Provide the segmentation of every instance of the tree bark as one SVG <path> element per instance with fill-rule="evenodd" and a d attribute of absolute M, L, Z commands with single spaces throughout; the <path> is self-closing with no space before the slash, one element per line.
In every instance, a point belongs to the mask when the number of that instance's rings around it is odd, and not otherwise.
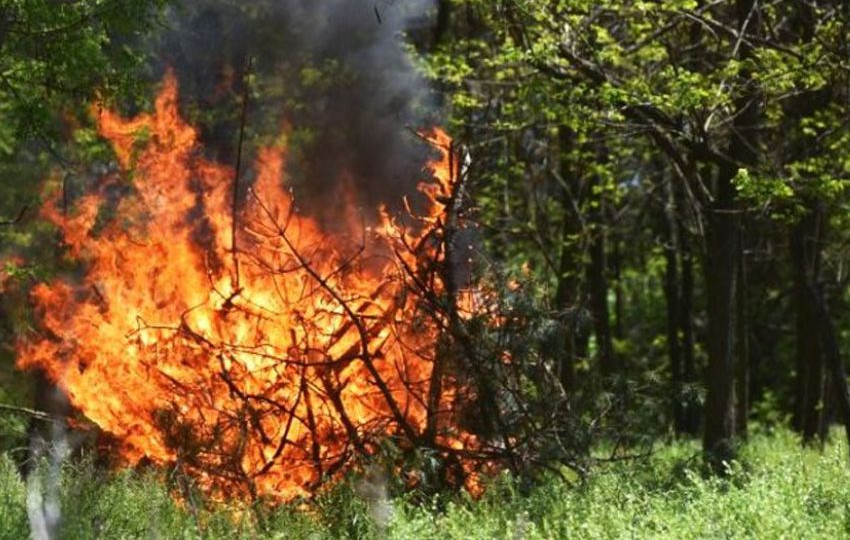
<path fill-rule="evenodd" d="M 824 352 L 824 358 L 830 374 L 837 402 L 845 427 L 845 434 L 848 446 L 848 452 L 850 452 L 850 389 L 847 384 L 847 377 L 835 329 L 830 316 L 827 304 L 816 287 L 808 287 L 806 291 L 815 310 L 816 322 Z M 850 462 L 850 454 L 848 454 L 848 462 Z"/>
<path fill-rule="evenodd" d="M 823 345 L 817 321 L 817 298 L 809 293 L 809 288 L 819 291 L 822 227 L 825 222 L 824 207 L 814 199 L 806 201 L 806 213 L 790 230 L 790 253 L 793 278 L 796 315 L 796 391 L 793 422 L 793 427 L 801 434 L 805 445 L 811 442 L 826 429 L 826 387 Z M 797 133 L 802 119 L 827 106 L 830 92 L 828 88 L 805 92 L 791 99 L 786 108 L 786 128 L 789 133 Z M 796 6 L 791 22 L 793 29 L 792 35 L 809 44 L 814 37 L 815 18 L 811 6 L 801 2 Z M 796 137 L 792 137 L 788 155 L 798 157 L 811 155 L 817 149 L 816 142 L 798 132 Z"/>
<path fill-rule="evenodd" d="M 677 232 L 677 244 L 676 248 L 679 254 L 680 268 L 680 283 L 677 328 L 681 339 L 680 344 L 682 363 L 682 382 L 689 390 L 683 397 L 684 433 L 694 436 L 699 432 L 701 416 L 701 409 L 690 390 L 699 380 L 696 362 L 694 328 L 693 324 L 694 316 L 694 269 L 693 254 L 690 234 L 686 227 L 685 212 L 684 186 L 678 182 L 671 182 L 672 192 L 676 209 L 675 218 L 675 225 Z"/>
<path fill-rule="evenodd" d="M 680 327 L 682 302 L 681 295 L 682 291 L 679 274 L 679 250 L 680 246 L 677 213 L 677 207 L 671 178 L 665 175 L 664 186 L 666 193 L 666 199 L 663 210 L 663 215 L 665 227 L 665 262 L 664 291 L 666 303 L 668 353 L 670 365 L 671 383 L 672 410 L 674 429 L 678 435 L 687 431 L 687 422 L 683 400 L 684 374 L 682 354 L 681 331 Z"/>
<path fill-rule="evenodd" d="M 748 297 L 747 293 L 748 281 L 745 252 L 742 239 L 742 246 L 738 253 L 739 257 L 738 265 L 739 277 L 737 283 L 737 323 L 736 328 L 737 332 L 736 387 L 736 434 L 744 439 L 748 436 L 748 422 L 750 402 L 750 381 L 751 373 L 749 343 L 749 330 Z"/>
<path fill-rule="evenodd" d="M 716 205 L 710 210 L 707 222 L 707 247 L 706 276 L 708 328 L 708 352 L 707 393 L 705 409 L 705 427 L 703 445 L 709 465 L 718 471 L 722 471 L 723 463 L 735 458 L 733 439 L 735 429 L 734 389 L 735 346 L 735 299 L 737 287 L 737 253 L 740 248 L 739 216 L 736 212 L 732 176 L 728 171 L 720 175 L 721 189 Z"/>
<path fill-rule="evenodd" d="M 694 292 L 693 259 L 689 240 L 685 230 L 681 227 L 679 237 L 681 257 L 681 303 L 679 311 L 679 328 L 682 338 L 683 382 L 690 387 L 696 384 L 698 380 L 695 352 L 695 343 L 693 323 L 693 303 Z M 697 402 L 689 394 L 685 402 L 685 432 L 694 436 L 698 434 L 700 426 L 701 412 Z"/>
<path fill-rule="evenodd" d="M 590 181 L 589 190 L 593 197 L 589 218 L 592 225 L 590 246 L 589 263 L 587 267 L 587 279 L 589 287 L 591 311 L 598 350 L 600 372 L 603 377 L 609 377 L 618 372 L 613 347 L 613 339 L 608 302 L 609 287 L 607 277 L 606 244 L 606 225 L 604 221 L 604 196 L 600 193 L 595 193 L 600 190 L 599 179 L 594 174 Z"/>
<path fill-rule="evenodd" d="M 581 355 L 579 333 L 581 332 L 578 311 L 580 303 L 579 294 L 579 282 L 576 272 L 576 266 L 578 262 L 574 248 L 568 239 L 572 237 L 570 224 L 565 223 L 563 227 L 561 255 L 559 266 L 559 275 L 555 301 L 556 307 L 562 314 L 563 326 L 563 349 L 559 357 L 558 371 L 560 382 L 565 391 L 571 392 L 575 389 L 576 383 L 575 363 Z M 571 221 L 567 216 L 566 220 Z"/>
<path fill-rule="evenodd" d="M 579 177 L 571 168 L 567 157 L 573 147 L 573 135 L 567 128 L 562 128 L 559 133 L 559 146 L 561 175 L 565 183 L 560 197 L 563 220 L 561 232 L 561 246 L 555 302 L 556 309 L 562 313 L 563 327 L 563 347 L 559 359 L 558 372 L 561 385 L 569 393 L 576 388 L 576 377 L 575 366 L 577 360 L 586 356 L 586 341 L 581 320 L 582 300 L 580 273 L 582 262 L 582 250 L 578 240 L 582 230 L 582 223 L 578 214 L 579 196 L 581 189 Z"/>
<path fill-rule="evenodd" d="M 437 6 L 437 11 L 436 22 L 434 28 L 432 49 L 434 49 L 441 43 L 442 43 L 450 28 L 452 7 L 452 3 L 451 0 L 439 0 Z"/>
<path fill-rule="evenodd" d="M 816 298 L 809 291 L 817 288 L 820 262 L 819 233 L 820 211 L 815 207 L 794 226 L 790 245 L 794 284 L 796 311 L 796 397 L 794 426 L 802 434 L 804 442 L 812 442 L 821 431 L 824 420 L 824 372 L 822 342 L 818 328 Z"/>
<path fill-rule="evenodd" d="M 730 161 L 719 167 L 714 201 L 708 210 L 707 223 L 706 291 L 708 300 L 708 355 L 709 359 L 703 444 L 708 464 L 715 472 L 724 473 L 724 462 L 734 459 L 735 411 L 734 388 L 735 380 L 736 300 L 738 285 L 739 254 L 741 249 L 741 217 L 736 198 L 734 179 L 738 172 L 735 164 L 755 165 L 757 161 L 757 126 L 760 115 L 757 92 L 751 87 L 754 83 L 750 73 L 742 69 L 741 85 L 750 89 L 742 92 L 735 102 L 735 113 L 727 151 Z M 743 34 L 757 34 L 760 23 L 755 0 L 737 0 L 735 4 L 738 30 Z M 741 40 L 740 55 L 745 59 L 753 54 L 748 40 Z"/>

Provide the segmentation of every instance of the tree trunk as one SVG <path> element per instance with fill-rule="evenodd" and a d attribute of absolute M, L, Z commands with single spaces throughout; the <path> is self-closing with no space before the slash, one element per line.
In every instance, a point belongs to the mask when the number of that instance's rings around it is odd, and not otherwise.
<path fill-rule="evenodd" d="M 687 431 L 687 423 L 683 399 L 684 375 L 681 345 L 681 285 L 679 275 L 679 250 L 680 246 L 677 213 L 677 208 L 672 181 L 669 176 L 663 180 L 666 193 L 666 203 L 663 210 L 665 237 L 665 264 L 664 291 L 666 304 L 668 353 L 670 362 L 672 411 L 675 433 L 680 434 Z"/>
<path fill-rule="evenodd" d="M 594 198 L 592 207 L 589 213 L 589 219 L 593 227 L 591 234 L 589 263 L 587 267 L 587 279 L 589 287 L 591 313 L 593 318 L 594 331 L 597 343 L 600 371 L 603 377 L 610 377 L 616 373 L 617 369 L 613 346 L 613 340 L 608 302 L 608 295 L 609 289 L 607 277 L 606 246 L 606 230 L 603 216 L 604 196 L 598 192 L 600 188 L 598 176 L 593 175 L 590 180 L 589 191 Z"/>
<path fill-rule="evenodd" d="M 562 313 L 563 327 L 563 349 L 559 357 L 558 373 L 561 385 L 568 393 L 574 391 L 576 384 L 575 363 L 582 354 L 580 350 L 580 340 L 581 325 L 579 320 L 580 292 L 580 285 L 576 270 L 580 262 L 580 254 L 574 243 L 574 220 L 567 214 L 563 227 L 561 253 L 559 265 L 559 274 L 555 300 L 556 308 Z"/>
<path fill-rule="evenodd" d="M 451 0 L 439 0 L 437 4 L 437 13 L 436 22 L 434 26 L 433 41 L 432 49 L 436 49 L 437 46 L 442 43 L 450 28 L 451 18 L 452 4 Z"/>
<path fill-rule="evenodd" d="M 815 318 L 824 352 L 824 358 L 830 374 L 837 403 L 844 423 L 848 449 L 850 453 L 850 389 L 848 389 L 846 371 L 842 360 L 835 329 L 830 316 L 827 305 L 819 291 L 814 287 L 808 287 L 806 291 L 810 301 L 815 310 Z"/>
<path fill-rule="evenodd" d="M 684 214 L 683 186 L 679 184 L 673 184 L 673 194 L 677 210 L 676 217 L 676 226 L 678 233 L 678 250 L 680 254 L 680 275 L 681 288 L 679 294 L 680 301 L 677 326 L 681 337 L 682 374 L 683 382 L 690 390 L 698 381 L 695 351 L 695 342 L 693 322 L 694 298 L 694 280 L 693 257 L 690 237 L 685 225 Z M 684 397 L 685 432 L 691 435 L 697 435 L 700 427 L 701 411 L 699 405 L 693 397 L 693 392 L 688 391 Z"/>
<path fill-rule="evenodd" d="M 742 240 L 742 247 L 739 251 L 739 272 L 737 296 L 737 337 L 736 394 L 736 434 L 740 437 L 746 439 L 748 432 L 748 421 L 750 402 L 750 368 L 748 298 L 747 292 L 748 282 L 745 253 Z"/>
<path fill-rule="evenodd" d="M 738 285 L 739 254 L 741 249 L 741 219 L 736 199 L 736 190 L 733 182 L 737 172 L 737 164 L 755 165 L 757 161 L 757 132 L 760 115 L 757 92 L 752 89 L 745 92 L 735 100 L 735 113 L 727 153 L 730 160 L 719 167 L 714 201 L 708 211 L 707 227 L 706 290 L 708 301 L 708 355 L 709 359 L 705 415 L 704 448 L 708 465 L 721 474 L 724 470 L 724 463 L 734 458 L 735 412 L 734 387 L 735 380 L 736 296 Z M 749 34 L 758 33 L 760 15 L 756 12 L 756 0 L 736 0 L 737 28 Z M 740 54 L 743 60 L 752 55 L 751 45 L 748 40 L 741 40 Z M 742 84 L 752 87 L 753 81 L 750 73 L 742 69 Z"/>
<path fill-rule="evenodd" d="M 682 243 L 682 282 L 681 305 L 679 312 L 679 328 L 682 335 L 683 380 L 690 388 L 698 382 L 698 377 L 695 353 L 695 342 L 693 324 L 693 292 L 694 288 L 693 267 L 693 260 L 689 242 L 682 233 L 679 238 Z M 688 394 L 685 404 L 686 432 L 691 435 L 697 435 L 700 428 L 701 413 L 699 404 Z"/>
<path fill-rule="evenodd" d="M 824 372 L 822 343 L 817 321 L 816 297 L 809 293 L 809 289 L 816 289 L 818 280 L 820 253 L 818 228 L 820 211 L 816 207 L 796 224 L 792 232 L 791 251 L 796 309 L 796 363 L 797 367 L 796 380 L 795 428 L 802 434 L 804 442 L 812 442 L 821 431 L 824 420 Z"/>
<path fill-rule="evenodd" d="M 816 200 L 808 200 L 806 204 L 806 214 L 795 224 L 790 232 L 790 251 L 793 279 L 796 316 L 796 391 L 793 422 L 794 429 L 801 433 L 805 445 L 811 442 L 826 429 L 826 384 L 824 368 L 824 351 L 817 320 L 816 297 L 809 294 L 809 289 L 818 290 L 820 272 L 822 227 L 825 222 L 824 209 Z M 827 106 L 830 92 L 828 88 L 805 92 L 789 100 L 786 109 L 786 130 L 790 133 L 797 133 L 802 119 Z M 796 5 L 791 22 L 796 29 L 795 34 L 806 44 L 814 39 L 815 15 L 811 6 L 802 2 Z M 791 141 L 789 154 L 797 158 L 809 156 L 818 148 L 815 141 L 799 132 Z"/>
<path fill-rule="evenodd" d="M 582 231 L 582 225 L 578 211 L 580 188 L 578 175 L 571 169 L 568 157 L 573 148 L 573 137 L 571 131 L 563 127 L 559 133 L 560 171 L 565 184 L 560 198 L 563 217 L 557 287 L 555 297 L 555 308 L 562 313 L 563 327 L 563 349 L 559 357 L 558 372 L 561 385 L 568 392 L 572 392 L 576 386 L 575 363 L 586 355 L 586 341 L 581 320 L 582 298 L 580 276 L 582 261 L 582 251 L 578 240 Z"/>
<path fill-rule="evenodd" d="M 710 211 L 707 222 L 707 241 L 706 280 L 708 327 L 708 345 L 707 395 L 705 409 L 705 427 L 703 443 L 709 465 L 718 471 L 722 470 L 723 464 L 734 458 L 733 438 L 735 430 L 734 387 L 735 350 L 735 299 L 737 287 L 738 252 L 740 245 L 739 217 L 735 210 L 732 177 L 727 171 L 720 179 L 723 184 L 716 204 Z"/>

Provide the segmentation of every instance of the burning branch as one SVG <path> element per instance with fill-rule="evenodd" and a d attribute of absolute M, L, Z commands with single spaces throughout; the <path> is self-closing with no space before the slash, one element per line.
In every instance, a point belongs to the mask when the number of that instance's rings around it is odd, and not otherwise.
<path fill-rule="evenodd" d="M 365 234 L 361 246 L 326 234 L 315 221 L 295 212 L 291 194 L 281 186 L 285 173 L 282 155 L 274 149 L 261 149 L 248 199 L 239 205 L 247 93 L 244 97 L 236 171 L 199 158 L 196 132 L 177 115 L 176 81 L 167 78 L 153 113 L 126 120 L 105 111 L 100 118 L 101 133 L 111 139 L 123 168 L 134 167 L 136 193 L 120 203 L 121 222 L 97 224 L 100 193 L 81 199 L 81 211 L 54 219 L 88 269 L 79 286 L 59 281 L 38 286 L 33 293 L 45 330 L 58 336 L 20 343 L 21 367 L 40 367 L 64 386 L 76 407 L 115 440 L 125 462 L 135 463 L 144 458 L 163 465 L 177 462 L 214 495 L 271 496 L 281 500 L 308 494 L 377 450 L 387 438 L 407 452 L 425 447 L 445 460 L 447 482 L 461 481 L 477 468 L 473 456 L 483 462 L 499 453 L 481 446 L 476 437 L 460 426 L 457 417 L 468 394 L 488 392 L 481 381 L 470 379 L 478 388 L 462 384 L 445 352 L 461 343 L 471 373 L 479 360 L 458 310 L 459 286 L 454 282 L 452 246 L 460 217 L 462 182 L 456 177 L 454 152 L 445 136 L 436 179 L 421 186 L 432 206 L 421 216 L 410 216 L 415 226 L 405 230 L 386 216 L 368 247 Z M 150 133 L 145 147 L 138 151 L 138 131 Z M 184 219 L 203 208 L 203 219 Z M 504 448 L 513 452 L 506 434 Z"/>

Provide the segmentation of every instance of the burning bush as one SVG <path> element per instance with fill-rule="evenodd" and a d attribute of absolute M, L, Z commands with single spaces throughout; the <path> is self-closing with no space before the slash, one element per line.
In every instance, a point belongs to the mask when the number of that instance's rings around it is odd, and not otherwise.
<path fill-rule="evenodd" d="M 454 163 L 448 137 L 438 131 L 428 136 L 442 157 L 429 167 L 432 177 L 420 186 L 430 202 L 427 213 L 398 220 L 387 214 L 376 227 L 353 229 L 345 236 L 325 234 L 315 221 L 297 212 L 285 185 L 286 148 L 263 148 L 256 160 L 256 176 L 245 200 L 238 199 L 238 172 L 202 158 L 195 130 L 178 115 L 176 79 L 167 75 L 153 113 L 126 120 L 109 111 L 97 112 L 99 132 L 111 142 L 122 171 L 102 179 L 97 189 L 80 198 L 68 216 L 49 203 L 42 213 L 61 230 L 69 251 L 86 268 L 81 278 L 37 285 L 32 294 L 42 331 L 19 343 L 19 367 L 42 370 L 66 392 L 74 406 L 116 442 L 121 458 L 131 465 L 143 459 L 180 466 L 216 495 L 269 496 L 283 501 L 309 492 L 352 466 L 356 456 L 371 454 L 387 438 L 402 448 L 429 447 L 439 455 L 458 454 L 453 480 L 470 483 L 477 438 L 458 426 L 456 402 L 465 391 L 450 371 L 441 369 L 436 354 L 441 328 L 450 324 L 423 300 L 442 302 L 449 296 L 443 273 L 446 213 L 453 196 Z"/>
<path fill-rule="evenodd" d="M 495 268 L 471 287 L 462 175 L 450 138 L 439 130 L 422 136 L 438 154 L 418 188 L 427 201 L 424 209 L 395 216 L 385 209 L 377 223 L 367 227 L 347 214 L 339 217 L 348 232 L 330 235 L 316 220 L 297 211 L 286 185 L 287 149 L 282 145 L 259 150 L 250 184 L 235 170 L 203 158 L 196 131 L 178 115 L 176 78 L 168 74 L 152 111 L 127 120 L 108 110 L 96 110 L 99 132 L 112 143 L 121 171 L 104 177 L 65 212 L 56 201 L 46 204 L 42 215 L 60 229 L 69 253 L 80 262 L 80 275 L 37 285 L 31 293 L 40 330 L 18 342 L 18 366 L 47 373 L 85 418 L 96 424 L 121 464 L 145 462 L 171 466 L 190 475 L 214 497 L 262 497 L 282 501 L 309 494 L 378 453 L 406 485 L 480 488 L 480 473 L 505 466 L 520 474 L 565 462 L 580 470 L 588 434 L 575 417 L 546 344 L 556 323 L 546 311 L 530 305 L 519 284 L 508 285 Z"/>

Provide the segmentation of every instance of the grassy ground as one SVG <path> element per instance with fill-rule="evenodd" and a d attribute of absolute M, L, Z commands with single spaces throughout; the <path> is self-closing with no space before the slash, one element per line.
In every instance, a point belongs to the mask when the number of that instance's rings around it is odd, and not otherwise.
<path fill-rule="evenodd" d="M 324 496 L 309 513 L 288 508 L 261 511 L 246 507 L 193 511 L 192 505 L 176 504 L 157 476 L 131 473 L 105 474 L 88 465 L 66 465 L 61 478 L 62 539 L 162 538 L 166 539 L 224 538 L 336 539 L 340 538 L 457 539 L 616 538 L 850 538 L 850 474 L 847 470 L 844 444 L 832 443 L 823 452 L 801 449 L 792 434 L 780 432 L 769 435 L 756 435 L 742 453 L 742 464 L 735 463 L 727 480 L 704 479 L 698 471 L 695 444 L 683 443 L 665 446 L 646 462 L 617 465 L 594 476 L 585 486 L 573 487 L 553 478 L 523 496 L 507 479 L 495 482 L 483 499 L 474 502 L 463 497 L 422 505 L 399 499 L 392 502 L 388 526 L 380 529 L 371 517 L 370 508 L 346 486 Z M 0 538 L 17 540 L 29 537 L 26 487 L 9 458 L 0 458 Z"/>

